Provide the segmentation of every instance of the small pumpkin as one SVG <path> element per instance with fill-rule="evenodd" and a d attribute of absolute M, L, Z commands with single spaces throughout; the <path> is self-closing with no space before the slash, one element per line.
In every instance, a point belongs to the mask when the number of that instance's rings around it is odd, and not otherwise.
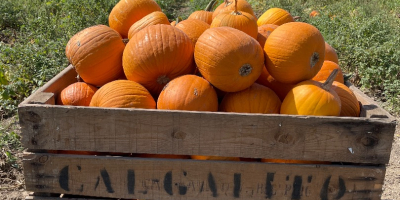
<path fill-rule="evenodd" d="M 340 116 L 359 117 L 360 115 L 360 105 L 358 100 L 354 93 L 345 85 L 339 82 L 334 81 L 332 87 L 333 90 L 337 93 L 340 98 L 341 102 L 341 109 Z"/>
<path fill-rule="evenodd" d="M 90 106 L 95 107 L 120 108 L 135 108 L 156 109 L 156 102 L 146 88 L 139 84 L 133 81 L 125 80 L 117 80 L 112 82 L 108 83 L 99 89 L 94 95 L 90 103 Z"/>
<path fill-rule="evenodd" d="M 171 80 L 177 77 L 194 72 L 194 66 L 193 53 L 194 49 L 193 44 L 189 37 L 183 32 L 177 28 L 170 25 L 160 24 L 145 27 L 133 36 L 125 48 L 123 56 L 123 68 L 127 78 L 140 84 L 147 88 L 156 99 L 166 84 Z"/>
<path fill-rule="evenodd" d="M 278 25 L 270 24 L 264 24 L 266 25 L 259 26 L 258 29 L 257 41 L 259 42 L 262 48 L 264 48 L 265 43 L 270 34 L 278 27 Z"/>
<path fill-rule="evenodd" d="M 258 32 L 257 21 L 256 23 L 256 18 L 254 17 L 250 14 L 242 11 L 238 11 L 237 6 L 237 1 L 239 0 L 235 0 L 234 9 L 234 11 L 227 10 L 220 13 L 219 15 L 214 18 L 211 24 L 210 28 L 219 27 L 225 26 L 234 28 L 242 31 L 254 38 L 257 39 Z"/>
<path fill-rule="evenodd" d="M 261 26 L 265 24 L 272 24 L 280 26 L 280 25 L 291 22 L 294 22 L 294 19 L 292 15 L 287 11 L 283 9 L 279 8 L 270 8 L 264 13 L 260 16 L 257 22 L 258 26 Z"/>
<path fill-rule="evenodd" d="M 97 25 L 85 29 L 79 32 L 72 37 L 67 44 L 66 49 L 66 55 L 68 60 L 72 64 L 79 75 L 86 83 L 96 86 L 101 86 L 122 76 L 123 72 L 122 65 L 122 56 L 125 46 L 120 35 L 116 31 L 105 25 Z"/>
<path fill-rule="evenodd" d="M 210 28 L 210 25 L 203 21 L 195 19 L 188 19 L 180 22 L 175 26 L 177 28 L 184 32 L 192 41 L 193 43 L 194 46 L 202 33 L 206 30 Z"/>
<path fill-rule="evenodd" d="M 286 96 L 289 92 L 296 84 L 284 83 L 279 82 L 272 77 L 269 73 L 265 67 L 263 67 L 263 70 L 259 78 L 257 79 L 256 83 L 258 83 L 267 87 L 271 89 L 277 94 L 281 101 L 283 101 Z"/>
<path fill-rule="evenodd" d="M 191 14 L 188 18 L 189 19 L 195 19 L 203 21 L 210 25 L 211 25 L 212 21 L 213 17 L 212 19 L 213 14 L 212 10 L 217 1 L 215 0 L 211 0 L 209 4 L 207 6 L 205 10 L 196 11 Z"/>
<path fill-rule="evenodd" d="M 120 0 L 114 7 L 109 15 L 109 23 L 110 27 L 117 31 L 123 38 L 127 38 L 130 27 L 135 23 L 147 15 L 153 12 L 158 11 L 162 11 L 159 5 L 153 0 Z"/>
<path fill-rule="evenodd" d="M 195 61 L 200 72 L 205 79 L 209 81 L 212 85 L 225 92 L 236 92 L 245 89 L 250 86 L 257 80 L 261 73 L 263 65 L 264 55 L 261 47 L 256 40 L 245 33 L 236 29 L 229 27 L 218 27 L 208 29 L 201 35 L 196 44 L 194 53 Z"/>
<path fill-rule="evenodd" d="M 231 157 L 215 156 L 205 156 L 195 155 L 191 155 L 191 158 L 195 160 L 211 160 L 228 161 L 240 161 L 240 158 L 238 157 Z"/>
<path fill-rule="evenodd" d="M 320 13 L 318 11 L 314 10 L 308 15 L 311 17 L 315 17 L 319 15 Z"/>
<path fill-rule="evenodd" d="M 203 78 L 199 77 L 195 75 L 184 75 L 173 80 L 166 85 L 162 91 L 158 99 L 157 104 L 158 109 L 180 110 L 199 111 L 218 111 L 218 100 L 216 92 L 208 81 Z"/>
<path fill-rule="evenodd" d="M 246 89 L 238 92 L 226 94 L 221 103 L 220 107 L 220 111 L 226 112 L 249 113 L 274 114 L 279 114 L 280 111 L 281 101 L 274 91 L 269 88 L 259 84 L 255 83 L 253 85 Z"/>
<path fill-rule="evenodd" d="M 215 17 L 221 13 L 228 11 L 234 11 L 235 9 L 235 0 L 224 0 L 224 2 L 217 7 L 213 13 L 212 19 L 216 18 Z M 257 18 L 250 4 L 245 0 L 238 0 L 237 3 L 236 9 L 239 11 L 248 13 L 252 15 L 256 20 Z"/>
<path fill-rule="evenodd" d="M 323 83 L 312 80 L 304 81 L 298 84 L 288 93 L 283 102 L 281 106 L 281 114 L 302 115 L 331 116 L 339 116 L 341 111 L 341 102 L 340 98 L 336 92 L 331 87 L 334 80 L 339 70 L 335 69 L 327 80 Z"/>
<path fill-rule="evenodd" d="M 128 37 L 130 40 L 133 36 L 135 34 L 139 31 L 148 26 L 158 24 L 170 24 L 170 23 L 167 17 L 164 13 L 159 11 L 155 11 L 147 15 L 138 21 L 133 24 L 130 28 L 128 33 Z"/>
<path fill-rule="evenodd" d="M 325 43 L 325 55 L 324 60 L 326 60 L 334 62 L 337 64 L 339 64 L 338 56 L 335 49 L 326 42 Z"/>
<path fill-rule="evenodd" d="M 77 82 L 68 86 L 64 89 L 61 92 L 57 99 L 57 104 L 60 105 L 83 106 L 89 106 L 91 100 L 93 96 L 98 89 L 95 87 L 89 84 L 82 82 Z"/>
<path fill-rule="evenodd" d="M 316 76 L 312 78 L 312 80 L 319 81 L 323 81 L 327 79 L 334 69 L 338 69 L 338 74 L 335 79 L 335 81 L 339 82 L 343 84 L 344 84 L 344 77 L 341 69 L 339 65 L 331 61 L 327 61 L 325 60 L 322 66 L 320 71 L 318 72 Z"/>
<path fill-rule="evenodd" d="M 325 48 L 324 39 L 319 30 L 315 27 L 309 24 L 302 22 L 291 22 L 282 25 L 275 29 L 269 36 L 265 44 L 264 49 L 266 56 L 265 61 L 265 65 L 269 73 L 278 81 L 284 83 L 291 83 L 293 84 L 298 83 L 304 80 L 308 80 L 312 78 L 318 73 L 322 66 L 324 60 L 323 59 L 325 55 Z"/>

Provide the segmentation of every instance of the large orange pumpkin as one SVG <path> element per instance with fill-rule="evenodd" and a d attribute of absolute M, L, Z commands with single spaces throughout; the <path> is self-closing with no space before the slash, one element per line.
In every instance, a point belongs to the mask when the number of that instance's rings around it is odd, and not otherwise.
<path fill-rule="evenodd" d="M 289 92 L 296 84 L 284 83 L 279 82 L 274 79 L 269 73 L 265 67 L 263 67 L 263 70 L 260 76 L 257 80 L 256 83 L 258 83 L 267 87 L 271 89 L 277 94 L 281 101 L 283 101 L 286 96 Z"/>
<path fill-rule="evenodd" d="M 279 8 L 270 8 L 264 13 L 260 16 L 257 22 L 258 26 L 261 26 L 267 24 L 281 25 L 290 22 L 294 22 L 294 19 L 291 14 L 287 11 L 283 9 Z"/>
<path fill-rule="evenodd" d="M 327 61 L 325 60 L 322 66 L 320 71 L 318 72 L 316 76 L 312 78 L 312 80 L 319 81 L 323 81 L 327 79 L 334 69 L 338 69 L 338 74 L 335 79 L 335 81 L 339 82 L 343 84 L 344 84 L 344 77 L 341 69 L 338 64 L 335 63 L 331 61 Z"/>
<path fill-rule="evenodd" d="M 281 114 L 302 115 L 331 116 L 339 116 L 341 111 L 341 102 L 340 98 L 336 92 L 331 88 L 333 81 L 338 71 L 339 70 L 335 69 L 330 76 L 327 81 L 323 83 L 311 80 L 304 81 L 298 84 L 288 93 L 283 102 L 281 106 Z"/>
<path fill-rule="evenodd" d="M 61 92 L 57 99 L 57 104 L 60 105 L 85 106 L 89 106 L 91 100 L 93 96 L 97 90 L 97 88 L 93 86 L 83 82 L 77 82 L 68 86 L 64 89 Z"/>
<path fill-rule="evenodd" d="M 146 87 L 154 97 L 158 97 L 158 96 L 165 85 L 171 80 L 179 76 L 194 72 L 194 66 L 193 53 L 194 49 L 193 44 L 189 37 L 183 32 L 177 28 L 170 25 L 158 24 L 144 28 L 133 36 L 127 45 L 123 55 L 123 69 L 128 79 L 139 83 Z"/>
<path fill-rule="evenodd" d="M 224 0 L 224 2 L 217 7 L 213 13 L 212 19 L 213 19 L 218 15 L 223 12 L 230 11 L 234 11 L 235 9 L 235 0 Z M 256 20 L 257 18 L 255 14 L 250 4 L 245 0 L 237 0 L 237 10 L 243 12 L 244 12 L 251 14 Z"/>
<path fill-rule="evenodd" d="M 241 11 L 239 12 L 237 9 L 237 0 L 235 0 L 234 9 L 234 11 L 227 10 L 227 11 L 220 12 L 220 14 L 215 17 L 212 22 L 210 28 L 219 27 L 225 26 L 234 28 L 242 31 L 254 38 L 257 39 L 258 32 L 257 21 L 256 23 L 256 18 L 251 15 L 251 14 Z"/>
<path fill-rule="evenodd" d="M 269 88 L 259 84 L 255 83 L 253 85 L 246 89 L 238 92 L 226 94 L 221 103 L 220 107 L 220 111 L 228 112 L 249 113 L 274 114 L 279 114 L 280 111 L 281 101 L 274 91 Z"/>
<path fill-rule="evenodd" d="M 217 1 L 216 0 L 212 0 L 207 6 L 205 10 L 196 11 L 191 14 L 188 18 L 189 19 L 197 19 L 205 22 L 210 25 L 212 22 L 213 17 L 212 19 L 213 14 L 212 10 L 214 6 Z"/>
<path fill-rule="evenodd" d="M 97 25 L 85 29 L 79 32 L 72 37 L 67 44 L 66 49 L 66 55 L 70 63 L 72 64 L 79 75 L 86 83 L 97 86 L 101 86 L 109 82 L 118 79 L 123 74 L 122 63 L 122 56 L 125 46 L 120 35 L 114 30 L 104 25 Z"/>
<path fill-rule="evenodd" d="M 112 82 L 108 83 L 99 89 L 94 95 L 91 101 L 90 106 L 97 107 L 120 108 L 137 108 L 156 109 L 156 102 L 147 90 L 141 85 L 133 81 L 125 80 L 117 80 Z"/>
<path fill-rule="evenodd" d="M 216 92 L 208 81 L 198 76 L 194 75 L 184 75 L 173 80 L 166 85 L 162 91 L 158 99 L 157 104 L 158 109 L 180 110 L 199 111 L 218 111 L 218 100 Z"/>
<path fill-rule="evenodd" d="M 258 29 L 257 41 L 259 42 L 262 48 L 264 48 L 265 43 L 270 34 L 278 27 L 278 25 L 270 24 L 264 24 L 266 25 L 259 26 Z"/>
<path fill-rule="evenodd" d="M 128 36 L 129 29 L 133 24 L 141 19 L 147 15 L 155 11 L 161 11 L 160 6 L 153 0 L 120 0 L 115 6 L 112 10 L 109 16 L 109 23 L 110 27 L 120 33 L 123 38 L 127 38 Z"/>
<path fill-rule="evenodd" d="M 203 77 L 220 90 L 227 92 L 236 92 L 245 89 L 250 86 L 257 80 L 261 73 L 263 65 L 264 55 L 262 49 L 257 41 L 245 33 L 236 29 L 229 27 L 219 27 L 206 30 L 200 37 L 196 43 L 194 56 L 198 68 Z"/>
<path fill-rule="evenodd" d="M 353 92 L 345 85 L 341 83 L 335 81 L 334 83 L 333 81 L 332 89 L 337 93 L 341 100 L 341 109 L 340 116 L 360 117 L 360 105 L 357 98 Z"/>
<path fill-rule="evenodd" d="M 325 46 L 324 39 L 318 29 L 311 25 L 303 22 L 291 22 L 282 25 L 275 29 L 269 36 L 265 44 L 264 49 L 266 56 L 265 61 L 265 65 L 268 71 L 277 81 L 285 83 L 298 83 L 304 80 L 308 80 L 312 78 L 318 73 L 322 66 L 324 60 L 325 50 Z"/>
<path fill-rule="evenodd" d="M 170 24 L 170 23 L 167 17 L 164 13 L 159 11 L 155 11 L 147 15 L 138 21 L 133 24 L 130 28 L 128 33 L 128 37 L 130 40 L 133 36 L 135 34 L 144 28 L 151 25 L 160 24 Z"/>
<path fill-rule="evenodd" d="M 178 23 L 175 27 L 181 30 L 192 40 L 193 44 L 194 46 L 202 33 L 206 30 L 210 28 L 210 25 L 203 21 L 195 19 L 188 19 Z"/>
<path fill-rule="evenodd" d="M 324 60 L 326 60 L 334 62 L 337 64 L 339 64 L 338 56 L 335 49 L 327 43 L 325 41 L 325 55 Z"/>

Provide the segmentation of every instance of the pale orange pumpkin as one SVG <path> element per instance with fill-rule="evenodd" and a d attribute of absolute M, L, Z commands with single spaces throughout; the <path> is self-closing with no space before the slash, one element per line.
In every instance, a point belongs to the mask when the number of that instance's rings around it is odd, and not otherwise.
<path fill-rule="evenodd" d="M 220 111 L 226 112 L 249 113 L 274 114 L 279 114 L 280 111 L 281 101 L 274 91 L 269 88 L 259 84 L 255 83 L 247 89 L 238 92 L 232 93 L 227 93 L 223 99 L 220 105 Z"/>
<path fill-rule="evenodd" d="M 213 19 L 218 15 L 223 12 L 230 11 L 234 11 L 235 9 L 235 0 L 224 0 L 224 2 L 217 7 L 213 13 L 212 19 Z M 251 14 L 256 20 L 257 18 L 250 4 L 245 0 L 238 0 L 237 3 L 237 10 L 241 12 L 245 12 Z"/>
<path fill-rule="evenodd" d="M 281 101 L 283 101 L 286 96 L 289 92 L 296 84 L 284 83 L 279 82 L 274 79 L 269 73 L 265 67 L 263 67 L 263 70 L 260 76 L 257 80 L 256 83 L 258 83 L 267 87 L 271 89 L 277 94 Z"/>
<path fill-rule="evenodd" d="M 341 102 L 340 98 L 336 92 L 331 87 L 334 79 L 338 71 L 339 70 L 335 69 L 330 76 L 327 81 L 323 83 L 311 80 L 304 81 L 296 85 L 286 96 L 281 106 L 280 114 L 301 115 L 331 116 L 339 116 L 341 111 Z"/>
<path fill-rule="evenodd" d="M 335 49 L 326 42 L 325 43 L 325 55 L 324 60 L 326 60 L 334 62 L 337 64 L 339 64 L 338 56 Z"/>
<path fill-rule="evenodd" d="M 341 100 L 341 109 L 340 116 L 359 117 L 360 115 L 360 105 L 358 100 L 354 93 L 345 85 L 341 83 L 335 81 L 334 83 L 333 81 L 332 89 L 337 93 Z"/>
<path fill-rule="evenodd" d="M 223 91 L 228 92 L 236 92 L 245 89 L 250 86 L 257 80 L 261 73 L 263 65 L 264 55 L 261 47 L 256 40 L 245 33 L 236 29 L 229 27 L 217 27 L 208 29 L 201 35 L 196 44 L 194 54 L 196 63 L 199 70 L 203 77 L 207 80 L 214 86 Z"/>
<path fill-rule="evenodd" d="M 201 111 L 218 111 L 218 100 L 216 92 L 208 81 L 198 76 L 194 75 L 184 75 L 173 80 L 166 85 L 162 91 L 158 99 L 157 104 L 158 109 L 178 110 Z"/>
<path fill-rule="evenodd" d="M 303 22 L 291 22 L 282 25 L 275 29 L 269 36 L 264 46 L 264 50 L 266 55 L 265 61 L 265 65 L 269 73 L 278 81 L 284 83 L 298 83 L 304 80 L 308 80 L 314 77 L 320 70 L 324 61 L 325 51 L 325 46 L 324 39 L 318 29 L 311 25 Z"/>
<path fill-rule="evenodd" d="M 133 81 L 125 80 L 117 80 L 112 82 L 108 83 L 99 89 L 94 95 L 90 103 L 90 106 L 95 107 L 120 108 L 135 108 L 156 109 L 156 102 L 146 88 L 139 84 Z"/>
<path fill-rule="evenodd" d="M 177 28 L 184 32 L 192 41 L 193 43 L 194 46 L 202 33 L 206 30 L 210 28 L 210 25 L 203 21 L 195 19 L 188 19 L 180 22 L 175 26 Z"/>
<path fill-rule="evenodd" d="M 57 104 L 60 105 L 85 106 L 89 106 L 91 100 L 93 96 L 98 89 L 95 87 L 89 84 L 82 82 L 77 82 L 68 86 L 64 89 L 62 90 L 57 99 Z"/>
<path fill-rule="evenodd" d="M 158 97 L 158 96 L 166 84 L 171 80 L 182 75 L 193 73 L 195 69 L 194 66 L 193 53 L 194 49 L 193 44 L 189 37 L 183 32 L 177 28 L 170 25 L 160 24 L 145 27 L 133 36 L 127 45 L 123 55 L 123 69 L 128 79 L 139 83 L 146 87 L 154 97 Z"/>
<path fill-rule="evenodd" d="M 101 86 L 122 76 L 123 72 L 122 65 L 122 56 L 125 46 L 120 35 L 114 30 L 104 25 L 97 25 L 85 29 L 79 32 L 72 37 L 67 44 L 66 49 L 66 55 L 70 63 L 72 64 L 79 75 L 86 83 L 96 86 Z"/>
<path fill-rule="evenodd" d="M 278 27 L 278 25 L 270 24 L 264 24 L 266 25 L 259 26 L 258 29 L 257 41 L 259 42 L 262 48 L 264 48 L 265 43 L 270 34 Z"/>
<path fill-rule="evenodd" d="M 164 13 L 159 11 L 155 11 L 147 15 L 138 21 L 133 24 L 130 28 L 128 32 L 128 37 L 130 40 L 133 36 L 135 34 L 144 28 L 151 25 L 160 24 L 170 24 L 170 23 L 167 17 Z"/>
<path fill-rule="evenodd" d="M 135 23 L 147 15 L 153 12 L 158 11 L 162 11 L 159 5 L 153 0 L 120 0 L 114 7 L 109 15 L 109 23 L 110 27 L 117 31 L 123 38 L 127 38 L 130 27 Z"/>
<path fill-rule="evenodd" d="M 260 16 L 257 22 L 258 26 L 261 26 L 265 24 L 270 24 L 279 25 L 277 26 L 290 22 L 294 22 L 294 19 L 292 15 L 287 11 L 283 9 L 279 8 L 270 8 L 264 13 Z"/>
<path fill-rule="evenodd" d="M 334 69 L 338 69 L 338 74 L 335 79 L 335 81 L 339 82 L 343 84 L 344 84 L 344 77 L 341 69 L 339 65 L 331 61 L 327 61 L 325 60 L 320 70 L 315 77 L 312 78 L 312 80 L 319 81 L 323 81 L 327 79 Z"/>
<path fill-rule="evenodd" d="M 212 0 L 207 6 L 205 10 L 196 11 L 191 14 L 188 18 L 189 19 L 197 19 L 205 22 L 210 25 L 212 22 L 213 17 L 212 19 L 213 14 L 212 10 L 214 6 L 217 1 L 216 0 Z"/>

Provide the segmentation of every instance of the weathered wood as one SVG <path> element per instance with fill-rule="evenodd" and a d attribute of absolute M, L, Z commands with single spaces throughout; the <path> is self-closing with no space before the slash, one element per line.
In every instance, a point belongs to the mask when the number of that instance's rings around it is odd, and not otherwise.
<path fill-rule="evenodd" d="M 87 156 L 73 156 L 69 155 L 32 153 L 25 155 L 23 162 L 26 186 L 28 191 L 57 193 L 116 198 L 155 199 L 194 199 L 198 200 L 205 199 L 269 199 L 290 200 L 294 199 L 303 200 L 320 200 L 336 199 L 340 200 L 363 199 L 378 200 L 382 191 L 382 185 L 384 180 L 385 166 L 378 167 L 335 165 L 310 165 L 282 164 L 251 162 L 217 161 L 201 161 L 174 159 L 152 159 L 121 157 Z"/>
<path fill-rule="evenodd" d="M 113 109 L 39 105 L 23 105 L 18 108 L 22 135 L 22 142 L 25 148 L 40 149 L 89 151 L 108 152 L 135 153 L 224 156 L 231 157 L 266 158 L 343 162 L 384 164 L 388 163 L 396 124 L 388 119 L 382 119 L 300 116 L 197 112 L 168 111 L 137 109 Z"/>
<path fill-rule="evenodd" d="M 34 196 L 29 196 L 24 199 L 26 200 L 118 200 L 115 198 L 100 198 L 82 197 L 52 197 Z"/>

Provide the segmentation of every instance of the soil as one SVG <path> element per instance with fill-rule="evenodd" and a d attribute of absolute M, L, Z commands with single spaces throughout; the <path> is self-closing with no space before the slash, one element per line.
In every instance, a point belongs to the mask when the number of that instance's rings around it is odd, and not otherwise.
<path fill-rule="evenodd" d="M 23 200 L 30 193 L 24 190 L 24 180 L 22 172 L 22 166 L 21 162 L 22 158 L 22 152 L 12 152 L 17 158 L 16 164 L 21 167 L 15 167 L 5 164 L 4 159 L 3 152 L 2 148 L 1 150 L 0 169 L 0 199 L 5 200 Z M 397 127 L 393 143 L 390 161 L 387 167 L 386 172 L 385 182 L 383 188 L 382 200 L 400 200 L 400 124 Z M 15 132 L 19 130 L 18 124 L 15 119 L 11 119 L 0 122 L 0 127 L 13 127 Z M 400 117 L 396 120 L 400 122 Z"/>

